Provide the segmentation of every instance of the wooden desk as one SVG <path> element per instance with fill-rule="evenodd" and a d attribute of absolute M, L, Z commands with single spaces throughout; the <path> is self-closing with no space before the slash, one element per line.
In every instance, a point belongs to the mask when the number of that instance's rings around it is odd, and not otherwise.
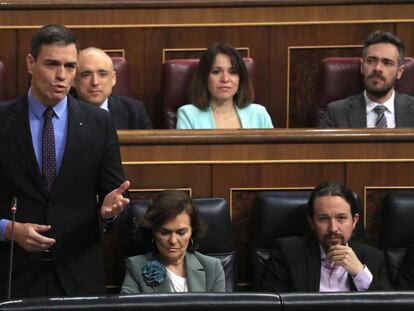
<path fill-rule="evenodd" d="M 368 240 L 375 245 L 377 241 L 380 217 L 379 204 L 385 194 L 397 190 L 406 191 L 414 188 L 413 180 L 414 172 L 414 131 L 410 129 L 330 130 L 293 129 L 287 130 L 171 130 L 119 131 L 122 159 L 126 177 L 132 181 L 132 198 L 148 198 L 163 189 L 183 189 L 189 191 L 194 198 L 207 197 L 225 197 L 230 205 L 234 232 L 241 257 L 239 273 L 239 281 L 245 282 L 245 255 L 251 211 L 254 207 L 253 202 L 256 192 L 264 190 L 310 189 L 324 180 L 331 179 L 345 183 L 361 197 L 365 215 L 365 222 Z"/>

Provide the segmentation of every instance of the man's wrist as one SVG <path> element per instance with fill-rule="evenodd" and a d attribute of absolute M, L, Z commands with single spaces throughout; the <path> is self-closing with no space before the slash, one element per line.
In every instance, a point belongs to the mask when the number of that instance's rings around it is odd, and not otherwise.
<path fill-rule="evenodd" d="M 114 224 L 117 218 L 117 215 L 116 215 L 112 217 L 107 219 L 103 219 L 103 226 L 102 228 L 103 232 L 107 232 L 110 231 L 110 230 Z"/>
<path fill-rule="evenodd" d="M 351 273 L 351 276 L 354 277 L 356 276 L 364 270 L 365 267 L 366 266 L 361 263 L 359 268 L 354 271 L 356 272 Z"/>
<path fill-rule="evenodd" d="M 353 277 L 354 284 L 358 291 L 363 291 L 369 289 L 369 288 L 371 285 L 373 280 L 373 276 L 369 269 L 366 265 L 364 265 L 362 271 Z"/>
<path fill-rule="evenodd" d="M 10 221 L 6 219 L 0 219 L 0 241 L 5 241 L 10 240 L 11 232 L 11 221 Z"/>

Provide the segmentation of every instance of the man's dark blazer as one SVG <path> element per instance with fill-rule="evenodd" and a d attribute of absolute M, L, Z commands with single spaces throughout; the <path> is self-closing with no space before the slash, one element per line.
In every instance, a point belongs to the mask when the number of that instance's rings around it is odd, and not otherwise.
<path fill-rule="evenodd" d="M 367 128 L 366 105 L 363 93 L 360 93 L 344 99 L 332 102 L 328 104 L 326 113 L 322 115 L 319 126 L 322 128 Z M 396 127 L 414 127 L 414 97 L 404 94 L 395 92 L 395 99 L 394 103 L 395 107 L 395 121 Z"/>
<path fill-rule="evenodd" d="M 108 107 L 113 121 L 116 129 L 148 129 L 152 128 L 150 120 L 148 115 L 142 102 L 126 97 L 112 95 L 108 97 Z"/>
<path fill-rule="evenodd" d="M 403 259 L 396 279 L 393 284 L 396 290 L 414 290 L 414 244 L 411 244 L 407 249 L 405 255 Z"/>
<path fill-rule="evenodd" d="M 16 221 L 24 223 L 50 224 L 51 228 L 47 235 L 57 240 L 51 249 L 53 264 L 63 288 L 68 295 L 94 295 L 104 293 L 104 274 L 102 249 L 98 198 L 103 199 L 106 194 L 121 184 L 123 179 L 117 135 L 108 112 L 68 96 L 68 127 L 66 145 L 60 169 L 56 178 L 54 188 L 48 197 L 41 184 L 41 177 L 32 142 L 29 122 L 27 96 L 13 101 L 0 104 L 0 218 L 11 219 L 10 204 L 11 197 L 15 196 L 18 200 Z M 13 267 L 12 298 L 26 296 L 36 278 L 46 277 L 38 273 L 42 264 L 43 252 L 26 252 L 15 242 Z M 10 243 L 0 241 L 0 296 L 5 297 L 7 285 Z"/>
<path fill-rule="evenodd" d="M 321 267 L 320 249 L 318 240 L 312 236 L 303 237 L 295 236 L 277 239 L 274 243 L 270 252 L 270 256 L 262 274 L 260 282 L 261 286 L 261 290 L 273 292 L 319 292 Z M 373 280 L 369 290 L 381 290 L 390 289 L 385 268 L 384 257 L 382 252 L 368 245 L 350 241 L 348 244 L 353 250 L 360 261 L 368 267 L 373 276 Z M 351 291 L 356 289 L 350 277 Z"/>

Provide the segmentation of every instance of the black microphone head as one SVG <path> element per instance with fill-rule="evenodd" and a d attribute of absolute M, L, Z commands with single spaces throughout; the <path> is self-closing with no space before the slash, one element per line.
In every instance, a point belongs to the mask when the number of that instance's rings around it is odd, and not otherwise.
<path fill-rule="evenodd" d="M 13 216 L 16 212 L 17 208 L 17 199 L 16 197 L 12 197 L 11 202 L 11 209 Z"/>

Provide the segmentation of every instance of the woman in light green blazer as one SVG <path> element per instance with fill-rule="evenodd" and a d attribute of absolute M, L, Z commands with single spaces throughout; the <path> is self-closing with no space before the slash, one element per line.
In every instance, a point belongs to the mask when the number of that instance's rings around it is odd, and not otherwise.
<path fill-rule="evenodd" d="M 195 251 L 198 245 L 198 240 L 205 230 L 205 226 L 199 217 L 198 213 L 190 198 L 183 191 L 165 191 L 152 201 L 140 223 L 140 229 L 151 241 L 154 249 L 148 254 L 131 257 L 126 260 L 126 273 L 120 294 L 155 293 L 178 292 L 225 292 L 225 280 L 223 268 L 219 259 L 201 254 Z"/>
<path fill-rule="evenodd" d="M 263 128 L 273 128 L 272 120 L 264 106 L 253 103 L 254 95 L 253 88 L 247 70 L 245 63 L 240 54 L 233 47 L 228 44 L 220 42 L 213 45 L 206 50 L 201 57 L 191 83 L 189 91 L 190 99 L 190 103 L 179 108 L 177 112 L 177 129 L 221 129 L 230 128 L 235 129 L 242 128 L 246 129 Z"/>

